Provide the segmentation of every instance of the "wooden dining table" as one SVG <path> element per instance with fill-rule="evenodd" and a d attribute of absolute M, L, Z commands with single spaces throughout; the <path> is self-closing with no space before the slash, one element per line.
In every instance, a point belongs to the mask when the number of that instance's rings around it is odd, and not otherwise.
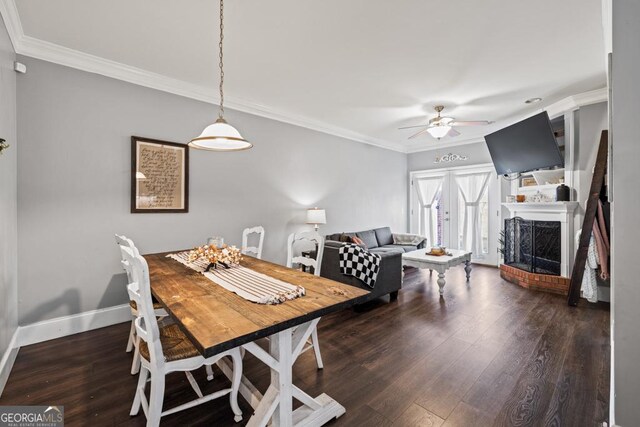
<path fill-rule="evenodd" d="M 322 316 L 365 301 L 369 291 L 244 255 L 240 265 L 294 285 L 303 286 L 307 292 L 304 296 L 275 305 L 258 304 L 248 301 L 216 284 L 204 276 L 179 262 L 167 257 L 168 253 L 144 255 L 148 264 L 152 293 L 189 338 L 205 358 L 223 351 L 240 346 L 268 365 L 271 371 L 271 384 L 263 394 L 243 375 L 239 391 L 255 411 L 246 426 L 265 426 L 271 421 L 274 426 L 288 427 L 298 425 L 320 426 L 345 413 L 345 408 L 325 393 L 313 398 L 292 383 L 292 367 Z M 224 359 L 217 364 L 227 377 L 232 375 L 231 364 Z M 269 337 L 269 351 L 265 350 L 254 342 L 263 337 Z M 293 411 L 293 398 L 303 404 Z"/>

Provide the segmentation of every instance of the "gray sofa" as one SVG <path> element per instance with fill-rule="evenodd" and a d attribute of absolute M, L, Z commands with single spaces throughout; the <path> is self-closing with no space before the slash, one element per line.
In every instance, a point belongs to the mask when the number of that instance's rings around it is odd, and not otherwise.
<path fill-rule="evenodd" d="M 347 233 L 338 233 L 326 236 L 321 269 L 321 276 L 344 283 L 371 291 L 369 299 L 377 298 L 389 294 L 391 301 L 395 300 L 402 285 L 402 254 L 426 246 L 426 240 L 416 246 L 408 245 L 398 245 L 394 244 L 393 234 L 388 226 L 376 229 Z M 381 265 L 374 288 L 372 290 L 358 279 L 341 273 L 339 265 L 339 249 L 345 242 L 344 236 L 356 236 L 363 240 L 368 250 L 381 256 Z"/>

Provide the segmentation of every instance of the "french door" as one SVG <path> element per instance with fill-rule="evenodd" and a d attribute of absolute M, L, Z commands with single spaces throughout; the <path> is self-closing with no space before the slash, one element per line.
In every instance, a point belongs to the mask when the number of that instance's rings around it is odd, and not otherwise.
<path fill-rule="evenodd" d="M 498 265 L 498 244 L 500 225 L 500 184 L 493 167 L 478 167 L 476 168 L 457 168 L 411 173 L 410 222 L 411 232 L 427 236 L 429 246 L 443 246 L 448 248 L 469 250 L 473 253 L 472 258 L 474 262 L 494 265 Z"/>

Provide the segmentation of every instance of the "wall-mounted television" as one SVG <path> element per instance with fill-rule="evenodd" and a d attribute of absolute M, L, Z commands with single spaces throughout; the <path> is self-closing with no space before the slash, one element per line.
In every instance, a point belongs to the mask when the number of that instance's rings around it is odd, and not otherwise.
<path fill-rule="evenodd" d="M 491 156 L 493 163 L 498 174 L 507 174 L 523 172 L 564 165 L 564 160 L 555 137 L 547 112 L 542 112 L 508 127 L 485 136 L 485 140 Z"/>

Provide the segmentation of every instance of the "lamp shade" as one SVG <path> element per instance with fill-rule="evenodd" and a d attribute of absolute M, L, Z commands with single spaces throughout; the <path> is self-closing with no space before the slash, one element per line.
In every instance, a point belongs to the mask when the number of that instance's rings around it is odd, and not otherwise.
<path fill-rule="evenodd" d="M 439 139 L 447 135 L 450 130 L 451 130 L 451 126 L 447 125 L 437 125 L 439 126 L 434 126 L 427 129 L 427 132 L 432 136 Z"/>
<path fill-rule="evenodd" d="M 317 208 L 312 208 L 307 210 L 307 215 L 306 224 L 326 224 L 326 213 L 324 209 L 320 209 L 316 207 Z"/>
<path fill-rule="evenodd" d="M 189 146 L 194 148 L 213 151 L 237 151 L 251 148 L 252 144 L 245 140 L 237 130 L 226 122 L 223 118 L 218 118 L 216 122 L 206 127 L 201 135 L 190 141 Z"/>

